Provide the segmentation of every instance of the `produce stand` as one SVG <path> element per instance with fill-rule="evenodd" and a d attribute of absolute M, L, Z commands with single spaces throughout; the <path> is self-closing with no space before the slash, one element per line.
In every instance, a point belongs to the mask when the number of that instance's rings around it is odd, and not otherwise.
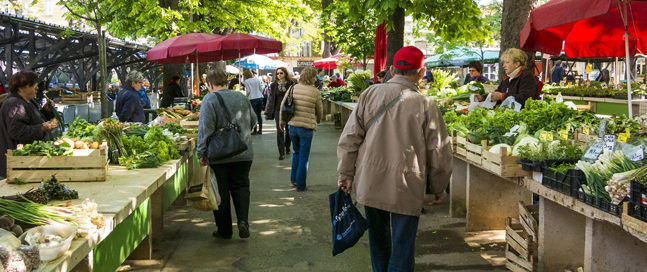
<path fill-rule="evenodd" d="M 328 99 L 324 101 L 324 115 L 330 114 L 334 115 L 335 114 L 341 114 L 341 128 L 343 128 L 349 118 L 351 113 L 356 107 L 357 103 L 334 101 Z"/>
<path fill-rule="evenodd" d="M 584 267 L 585 271 L 616 271 L 619 267 L 626 271 L 641 271 L 647 264 L 644 254 L 647 250 L 647 237 L 643 222 L 624 215 L 620 218 L 586 204 L 573 197 L 546 187 L 532 177 L 516 178 L 506 178 L 496 175 L 490 171 L 472 163 L 463 156 L 455 155 L 454 170 L 450 187 L 450 215 L 454 217 L 467 216 L 467 231 L 505 229 L 506 217 L 518 218 L 517 200 L 523 200 L 527 203 L 532 200 L 531 194 L 539 195 L 538 250 L 539 261 L 538 266 L 539 271 L 561 271 L 567 267 Z M 632 226 L 622 222 L 633 222 Z"/>
<path fill-rule="evenodd" d="M 84 183 L 80 182 L 66 184 L 79 192 L 79 199 L 73 201 L 74 205 L 88 198 L 94 200 L 98 206 L 97 211 L 106 218 L 106 225 L 97 234 L 74 240 L 70 249 L 64 256 L 50 262 L 37 271 L 69 271 L 73 270 L 92 271 L 114 271 L 127 257 L 151 259 L 153 242 L 161 240 L 163 224 L 163 214 L 185 189 L 189 177 L 193 177 L 195 171 L 199 171 L 199 164 L 196 160 L 194 143 L 179 159 L 170 161 L 157 168 L 152 168 L 129 170 L 122 166 L 109 166 L 108 175 L 105 182 Z M 37 184 L 17 185 L 9 184 L 4 179 L 0 184 L 0 191 L 7 194 L 17 194 L 37 186 Z"/>
<path fill-rule="evenodd" d="M 563 96 L 564 101 L 571 101 L 577 105 L 590 105 L 590 109 L 598 114 L 609 115 L 621 113 L 624 114 L 628 114 L 627 104 L 627 100 L 625 99 L 594 97 L 567 96 Z M 634 115 L 647 112 L 647 99 L 634 99 L 632 105 Z M 545 94 L 545 96 L 550 96 L 554 98 L 557 96 L 553 95 Z"/>

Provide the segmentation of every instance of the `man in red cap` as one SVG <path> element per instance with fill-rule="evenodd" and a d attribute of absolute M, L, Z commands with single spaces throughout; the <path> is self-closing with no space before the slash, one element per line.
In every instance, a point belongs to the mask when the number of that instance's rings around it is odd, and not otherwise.
<path fill-rule="evenodd" d="M 372 85 L 361 94 L 356 108 L 351 114 L 340 138 L 337 149 L 339 178 L 338 185 L 345 193 L 350 193 L 354 183 L 357 202 L 364 205 L 369 227 L 370 251 L 373 271 L 413 271 L 415 262 L 414 256 L 415 240 L 419 218 L 423 206 L 427 182 L 430 182 L 432 192 L 436 197 L 436 202 L 442 202 L 446 196 L 444 191 L 448 184 L 453 166 L 449 137 L 440 112 L 434 101 L 418 93 L 417 83 L 425 76 L 424 54 L 417 47 L 409 46 L 401 49 L 395 54 L 391 71 L 394 76 L 386 83 Z"/>

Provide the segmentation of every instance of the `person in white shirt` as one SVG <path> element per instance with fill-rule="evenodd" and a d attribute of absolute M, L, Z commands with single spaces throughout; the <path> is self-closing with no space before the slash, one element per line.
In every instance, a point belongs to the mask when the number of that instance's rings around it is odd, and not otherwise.
<path fill-rule="evenodd" d="M 256 115 L 258 120 L 258 127 L 254 127 L 252 135 L 258 134 L 262 134 L 262 118 L 261 114 L 263 107 L 263 98 L 261 82 L 257 77 L 254 77 L 253 73 L 249 70 L 245 70 L 243 74 L 244 78 L 243 84 L 245 88 L 248 97 Z"/>

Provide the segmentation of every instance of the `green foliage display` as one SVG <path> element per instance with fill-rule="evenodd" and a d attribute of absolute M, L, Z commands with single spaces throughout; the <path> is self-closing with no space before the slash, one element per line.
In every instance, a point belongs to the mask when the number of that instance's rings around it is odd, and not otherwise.
<path fill-rule="evenodd" d="M 349 82 L 352 87 L 356 93 L 360 93 L 370 86 L 369 80 L 372 78 L 372 74 L 370 71 L 362 70 L 356 70 L 348 77 L 347 82 Z"/>

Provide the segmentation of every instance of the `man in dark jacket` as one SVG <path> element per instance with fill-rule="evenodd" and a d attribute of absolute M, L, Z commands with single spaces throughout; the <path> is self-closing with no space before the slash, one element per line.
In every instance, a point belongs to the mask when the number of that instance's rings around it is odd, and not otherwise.
<path fill-rule="evenodd" d="M 173 104 L 174 98 L 179 97 L 184 97 L 184 96 L 178 83 L 180 77 L 176 75 L 175 75 L 171 77 L 170 83 L 166 86 L 165 87 L 162 96 L 162 100 L 160 104 L 160 108 L 164 108 L 169 107 Z"/>
<path fill-rule="evenodd" d="M 558 60 L 555 62 L 555 66 L 553 71 L 551 75 L 551 82 L 558 83 L 563 80 L 563 79 L 565 76 L 565 72 L 563 67 L 561 67 L 561 62 L 562 61 Z"/>
<path fill-rule="evenodd" d="M 116 104 L 116 112 L 121 122 L 145 122 L 145 116 L 143 106 L 139 96 L 138 91 L 141 87 L 143 83 L 143 78 L 142 74 L 136 71 L 131 71 L 127 76 L 124 88 L 119 92 Z"/>

